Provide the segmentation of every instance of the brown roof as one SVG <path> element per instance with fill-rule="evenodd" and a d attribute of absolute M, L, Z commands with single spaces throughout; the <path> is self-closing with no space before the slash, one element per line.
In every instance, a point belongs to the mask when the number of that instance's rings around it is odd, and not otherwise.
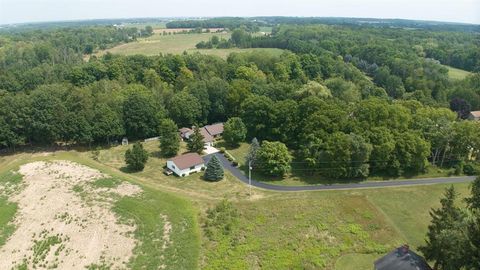
<path fill-rule="evenodd" d="M 223 133 L 224 127 L 223 123 L 215 123 L 217 124 L 208 125 L 204 127 L 208 132 L 210 135 L 214 136 L 219 135 Z"/>
<path fill-rule="evenodd" d="M 184 128 L 180 128 L 179 131 L 181 133 L 185 133 L 193 131 L 189 128 L 183 127 Z"/>
<path fill-rule="evenodd" d="M 196 153 L 189 153 L 182 155 L 181 155 L 168 160 L 171 161 L 181 170 L 189 168 L 198 165 L 204 164 L 204 161 L 201 156 Z"/>
<path fill-rule="evenodd" d="M 471 111 L 471 113 L 470 111 L 471 115 L 477 118 L 480 118 L 480 111 Z"/>
<path fill-rule="evenodd" d="M 203 140 L 205 143 L 214 141 L 214 139 L 212 135 L 210 135 L 210 134 L 205 127 L 201 128 L 200 127 L 200 132 L 203 136 L 204 138 Z"/>

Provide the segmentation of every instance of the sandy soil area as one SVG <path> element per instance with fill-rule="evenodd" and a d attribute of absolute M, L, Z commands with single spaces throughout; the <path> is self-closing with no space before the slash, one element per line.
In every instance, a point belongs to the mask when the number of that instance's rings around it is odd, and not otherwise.
<path fill-rule="evenodd" d="M 22 190 L 8 199 L 18 204 L 18 209 L 14 222 L 16 227 L 15 231 L 0 250 L 0 269 L 7 269 L 24 264 L 30 269 L 34 267 L 42 269 L 53 267 L 60 269 L 84 269 L 90 265 L 109 266 L 113 269 L 123 269 L 130 258 L 136 242 L 132 234 L 134 226 L 119 223 L 117 218 L 110 208 L 112 200 L 86 200 L 85 195 L 78 191 L 79 186 L 87 194 L 96 194 L 96 190 L 88 183 L 107 176 L 95 170 L 75 163 L 63 161 L 54 162 L 35 162 L 22 166 L 19 172 L 24 175 L 23 179 L 25 186 Z M 110 190 L 102 188 L 97 195 L 109 191 L 122 196 L 133 196 L 141 191 L 140 187 L 124 182 L 117 187 Z"/>

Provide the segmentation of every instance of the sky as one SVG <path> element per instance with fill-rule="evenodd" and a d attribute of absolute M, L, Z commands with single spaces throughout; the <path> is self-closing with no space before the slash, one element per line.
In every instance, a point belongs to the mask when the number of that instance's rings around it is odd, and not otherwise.
<path fill-rule="evenodd" d="M 429 20 L 480 24 L 480 0 L 341 0 L 0 0 L 0 24 L 47 21 L 114 18 L 169 17 L 196 17 L 241 16 L 245 17 L 256 16 L 348 17 L 392 18 Z"/>

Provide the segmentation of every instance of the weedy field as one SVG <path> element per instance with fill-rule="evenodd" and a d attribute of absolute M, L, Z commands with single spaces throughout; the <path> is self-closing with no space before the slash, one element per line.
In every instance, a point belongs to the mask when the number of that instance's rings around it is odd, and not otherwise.
<path fill-rule="evenodd" d="M 122 224 L 136 226 L 130 236 L 136 241 L 127 265 L 132 269 L 157 268 L 165 266 L 169 269 L 305 269 L 371 269 L 374 260 L 400 244 L 408 243 L 415 249 L 423 243 L 427 226 L 430 220 L 428 212 L 431 207 L 436 206 L 446 185 L 438 185 L 346 191 L 326 191 L 285 193 L 265 191 L 253 188 L 251 198 L 247 186 L 237 180 L 227 172 L 224 181 L 213 183 L 202 180 L 200 173 L 184 178 L 162 175 L 165 159 L 159 156 L 158 142 L 142 143 L 151 155 L 144 171 L 136 173 L 126 173 L 123 155 L 128 146 L 119 146 L 100 150 L 98 157 L 93 156 L 91 151 L 62 151 L 48 154 L 40 153 L 25 153 L 2 157 L 0 163 L 3 186 L 19 187 L 16 192 L 20 192 L 27 183 L 15 173 L 21 165 L 37 161 L 68 160 L 109 176 L 94 180 L 83 188 L 75 188 L 76 194 L 88 202 L 94 200 L 83 194 L 87 188 L 99 190 L 117 189 L 123 182 L 141 187 L 141 192 L 134 196 L 107 195 L 114 203 L 108 208 Z M 19 228 L 18 215 L 22 213 L 22 206 L 6 195 L 0 202 L 0 239 L 7 243 Z M 464 195 L 467 191 L 468 184 L 456 184 L 457 190 Z M 247 146 L 231 150 L 235 154 L 246 152 Z M 57 243 L 54 238 L 48 243 L 55 247 L 68 240 Z M 163 250 L 164 242 L 168 246 Z M 107 270 L 110 265 L 104 264 Z"/>

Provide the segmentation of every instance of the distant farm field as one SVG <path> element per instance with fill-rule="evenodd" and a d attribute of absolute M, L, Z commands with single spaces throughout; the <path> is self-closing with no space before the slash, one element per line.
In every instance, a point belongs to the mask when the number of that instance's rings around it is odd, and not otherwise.
<path fill-rule="evenodd" d="M 108 52 L 116 54 L 129 55 L 141 54 L 144 55 L 173 54 L 180 54 L 184 52 L 191 53 L 199 52 L 199 53 L 218 56 L 225 59 L 231 52 L 243 52 L 260 51 L 279 55 L 284 51 L 272 48 L 258 48 L 240 49 L 236 48 L 226 49 L 196 49 L 195 45 L 202 41 L 208 41 L 211 37 L 215 35 L 221 38 L 227 39 L 231 38 L 229 33 L 210 33 L 180 34 L 162 35 L 163 31 L 170 31 L 173 29 L 155 29 L 156 34 L 148 38 L 120 45 L 104 51 L 97 53 L 97 55 L 102 55 Z"/>

